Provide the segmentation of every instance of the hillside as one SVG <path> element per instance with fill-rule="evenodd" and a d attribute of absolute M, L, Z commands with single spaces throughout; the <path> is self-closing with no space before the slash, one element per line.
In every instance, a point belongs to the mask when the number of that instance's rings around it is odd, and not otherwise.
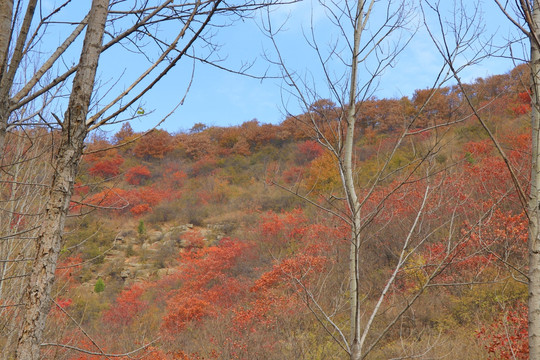
<path fill-rule="evenodd" d="M 65 243 L 55 285 L 55 300 L 46 333 L 46 343 L 62 343 L 69 347 L 48 347 L 43 359 L 106 359 L 98 353 L 124 354 L 142 347 L 133 358 L 149 359 L 346 359 L 339 339 L 349 326 L 349 234 L 342 182 L 335 156 L 317 140 L 314 125 L 331 141 L 339 142 L 343 131 L 340 125 L 341 108 L 324 98 L 314 103 L 307 113 L 288 117 L 280 125 L 260 124 L 255 119 L 236 127 L 209 127 L 199 123 L 188 132 L 173 134 L 158 129 L 147 134 L 135 133 L 127 122 L 112 138 L 96 132 L 86 146 L 66 227 Z M 527 223 L 516 189 L 516 181 L 524 190 L 529 188 L 530 139 L 529 130 L 530 98 L 523 84 L 527 69 L 521 65 L 508 73 L 474 81 L 468 85 L 473 102 L 501 145 L 517 178 L 513 181 L 504 161 L 456 87 L 418 91 L 409 99 L 371 99 L 358 105 L 354 181 L 362 200 L 361 300 L 362 320 L 371 326 L 365 340 L 374 346 L 369 359 L 409 358 L 422 353 L 422 358 L 487 359 L 527 359 L 526 314 Z M 55 133 L 43 131 L 44 146 L 54 146 Z M 98 354 L 83 354 L 73 351 L 70 346 Z M 9 341 L 8 328 L 0 341 Z"/>

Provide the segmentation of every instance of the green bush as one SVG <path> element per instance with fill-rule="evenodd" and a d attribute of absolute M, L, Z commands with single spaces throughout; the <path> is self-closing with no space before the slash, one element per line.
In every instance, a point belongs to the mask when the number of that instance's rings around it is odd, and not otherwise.
<path fill-rule="evenodd" d="M 143 220 L 140 220 L 138 224 L 137 231 L 140 238 L 146 234 L 146 230 L 145 225 Z"/>
<path fill-rule="evenodd" d="M 105 284 L 102 278 L 100 276 L 96 282 L 94 286 L 94 292 L 96 293 L 100 293 L 104 291 L 105 289 Z"/>

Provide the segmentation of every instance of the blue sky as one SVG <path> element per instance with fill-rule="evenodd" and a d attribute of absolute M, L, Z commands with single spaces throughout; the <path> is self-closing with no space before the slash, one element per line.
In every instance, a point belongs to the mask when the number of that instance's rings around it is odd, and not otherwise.
<path fill-rule="evenodd" d="M 284 120 L 284 112 L 298 113 L 302 111 L 297 102 L 282 91 L 283 81 L 279 79 L 258 80 L 233 74 L 202 64 L 195 64 L 195 77 L 184 103 L 161 127 L 171 132 L 188 130 L 196 123 L 221 126 L 237 125 L 256 118 L 260 123 L 278 123 Z M 312 76 L 323 98 L 326 90 L 315 55 L 306 44 L 303 33 L 310 30 L 310 21 L 313 20 L 316 35 L 323 47 L 332 40 L 340 36 L 336 28 L 329 23 L 324 9 L 316 2 L 304 1 L 274 9 L 271 15 L 275 24 L 279 24 L 288 18 L 283 30 L 278 37 L 279 46 L 288 65 L 300 74 Z M 375 95 L 380 98 L 411 96 L 414 90 L 430 87 L 442 64 L 441 58 L 435 49 L 424 28 L 421 26 L 392 68 L 387 69 L 381 78 Z M 240 21 L 216 31 L 214 41 L 222 45 L 218 55 L 224 59 L 220 64 L 234 69 L 246 62 L 254 62 L 251 72 L 259 75 L 267 71 L 272 75 L 278 74 L 279 70 L 268 63 L 262 56 L 264 52 L 274 56 L 271 44 L 261 31 L 263 13 L 252 18 Z M 138 132 L 149 128 L 171 110 L 184 95 L 191 73 L 193 62 L 183 61 L 157 86 L 144 98 L 142 106 L 149 115 L 142 119 L 130 121 L 132 126 Z M 148 64 L 140 57 L 130 56 L 118 49 L 104 54 L 100 62 L 99 77 L 101 84 L 117 83 L 117 87 L 127 86 L 127 79 Z M 497 43 L 504 44 L 515 31 L 490 0 L 486 1 L 483 8 L 484 21 L 487 26 L 483 39 L 493 34 Z M 507 72 L 514 66 L 510 61 L 501 59 L 488 59 L 479 65 L 468 68 L 462 73 L 462 80 L 469 81 L 482 77 Z M 344 68 L 336 61 L 332 66 L 337 75 Z M 417 11 L 412 23 L 421 24 L 422 17 Z M 120 126 L 112 126 L 109 130 L 113 134 Z M 100 94 L 106 93 L 105 86 L 100 90 Z M 445 14 L 450 14 L 451 9 L 445 9 Z M 433 23 L 434 19 L 430 16 L 427 20 Z M 444 5 L 454 4 L 448 1 Z"/>

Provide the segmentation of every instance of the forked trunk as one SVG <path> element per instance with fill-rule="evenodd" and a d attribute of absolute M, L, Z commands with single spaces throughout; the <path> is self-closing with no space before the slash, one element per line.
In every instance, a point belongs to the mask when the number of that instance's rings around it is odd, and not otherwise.
<path fill-rule="evenodd" d="M 108 0 L 93 0 L 87 30 L 81 53 L 78 70 L 74 79 L 72 90 L 67 110 L 64 117 L 62 133 L 62 141 L 55 158 L 53 166 L 54 174 L 41 227 L 36 242 L 36 255 L 25 294 L 24 298 L 25 312 L 17 347 L 17 360 L 38 360 L 40 356 L 40 345 L 47 315 L 51 304 L 51 292 L 59 254 L 62 244 L 62 239 L 65 221 L 73 191 L 73 187 L 87 132 L 86 119 L 94 83 L 95 75 L 101 50 L 102 37 L 107 16 Z"/>

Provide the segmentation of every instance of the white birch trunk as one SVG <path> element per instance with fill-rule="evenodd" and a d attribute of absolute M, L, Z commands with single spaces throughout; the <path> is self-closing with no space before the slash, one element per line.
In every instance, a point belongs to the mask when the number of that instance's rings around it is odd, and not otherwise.
<path fill-rule="evenodd" d="M 538 44 L 531 38 L 531 65 L 532 87 L 532 165 L 531 187 L 529 209 L 529 215 L 530 219 L 529 226 L 529 314 L 528 320 L 529 324 L 529 337 L 530 359 L 536 360 L 540 360 L 540 240 L 539 236 L 540 214 L 540 192 L 540 154 L 539 149 L 540 137 L 540 50 Z M 538 0 L 534 1 L 532 25 L 530 31 L 536 34 L 540 34 L 537 24 L 540 24 L 540 14 Z"/>
<path fill-rule="evenodd" d="M 78 166 L 82 153 L 87 132 L 86 119 L 91 96 L 93 89 L 96 71 L 101 50 L 102 39 L 108 10 L 108 0 L 93 0 L 88 26 L 81 54 L 78 70 L 74 79 L 72 90 L 67 110 L 64 117 L 62 136 L 62 142 L 56 155 L 54 165 L 55 170 L 45 212 L 36 242 L 36 255 L 24 298 L 25 306 L 25 312 L 17 347 L 17 360 L 38 360 L 40 356 L 40 345 L 46 319 L 51 303 L 51 292 L 59 253 L 61 248 L 64 225 L 68 210 Z"/>
<path fill-rule="evenodd" d="M 355 187 L 353 169 L 354 171 L 353 159 L 354 139 L 356 116 L 357 71 L 359 47 L 361 37 L 362 15 L 364 4 L 364 0 L 359 0 L 357 4 L 357 10 L 353 42 L 354 42 L 351 63 L 351 82 L 349 92 L 349 106 L 346 120 L 347 124 L 345 141 L 343 147 L 342 172 L 341 172 L 348 205 L 351 213 L 351 218 L 352 222 L 349 266 L 350 270 L 350 295 L 351 317 L 351 352 L 350 356 L 351 360 L 360 360 L 362 353 L 362 347 L 360 342 L 361 332 L 361 319 L 359 297 L 359 263 L 360 229 L 361 224 L 360 211 L 360 206 Z"/>

